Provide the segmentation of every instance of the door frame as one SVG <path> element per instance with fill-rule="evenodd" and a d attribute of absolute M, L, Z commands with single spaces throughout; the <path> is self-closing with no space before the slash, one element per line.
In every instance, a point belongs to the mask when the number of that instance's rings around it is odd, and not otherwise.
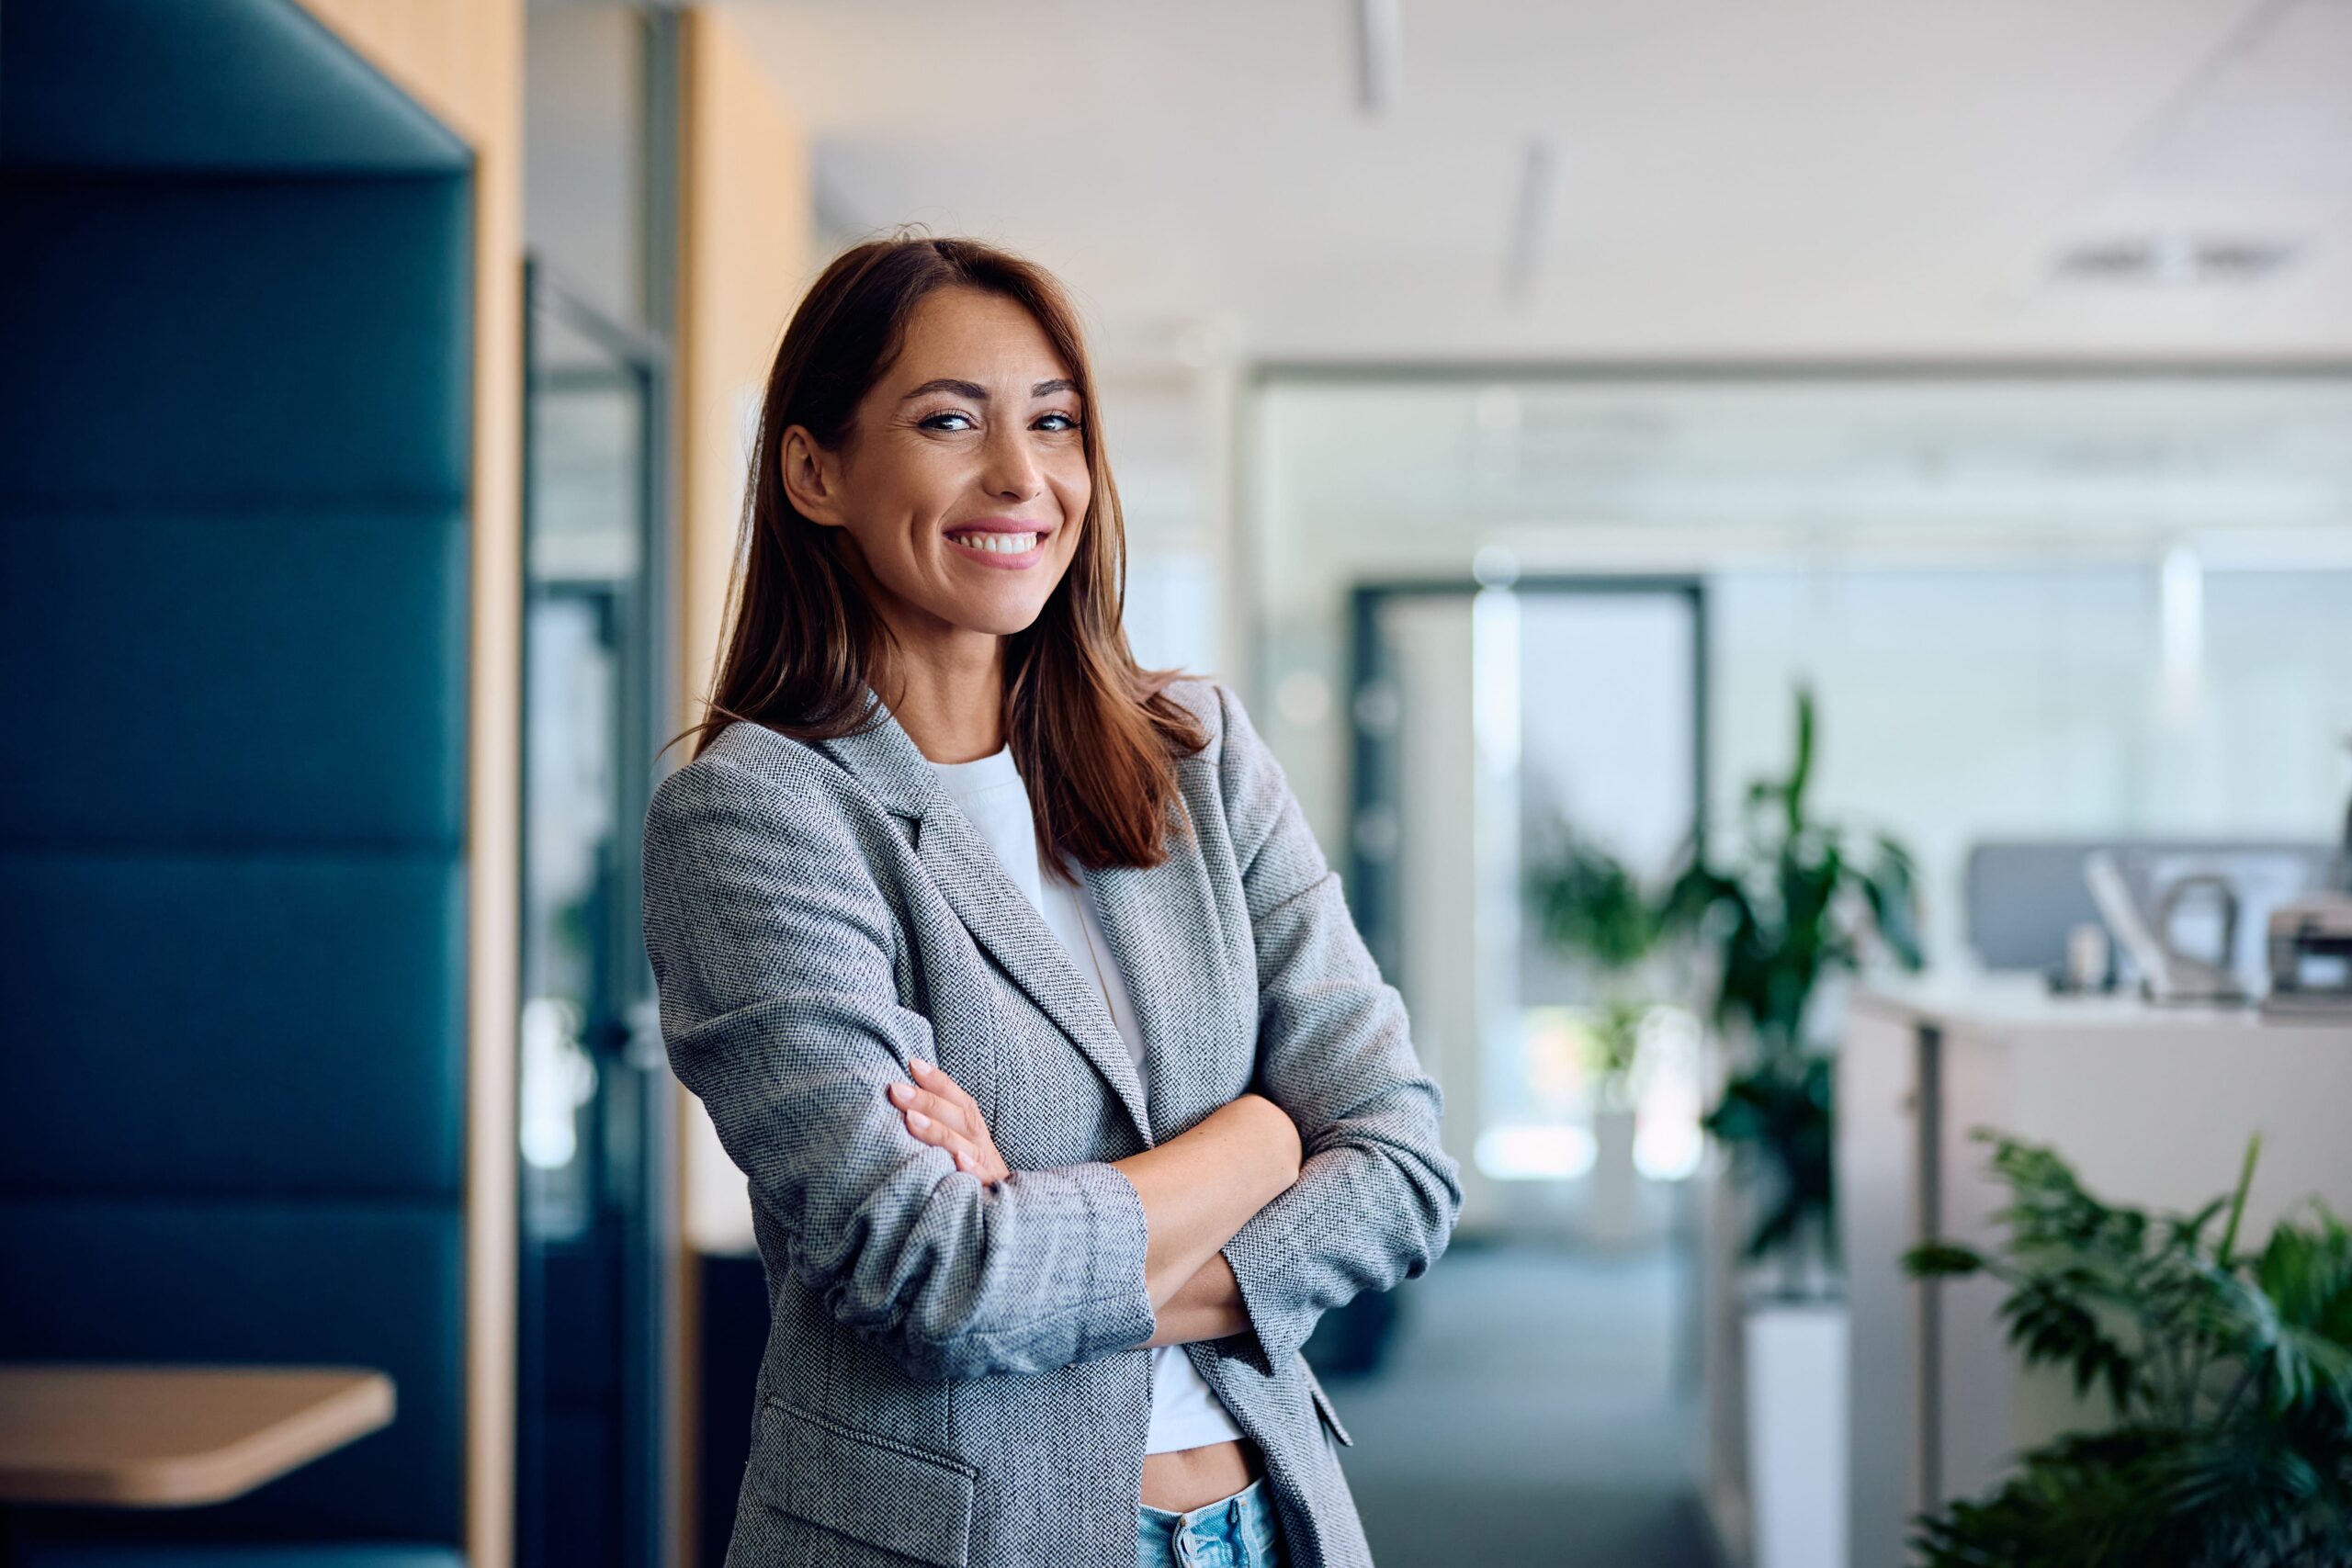
<path fill-rule="evenodd" d="M 1693 840 L 1704 847 L 1708 815 L 1710 702 L 1708 600 L 1703 578 L 1690 574 L 1538 574 L 1491 584 L 1468 576 L 1378 579 L 1360 582 L 1350 592 L 1348 716 L 1350 734 L 1346 864 L 1348 901 L 1360 931 L 1384 973 L 1401 974 L 1396 860 L 1367 854 L 1358 825 L 1373 811 L 1396 808 L 1396 739 L 1364 722 L 1365 697 L 1388 673 L 1380 632 L 1380 615 L 1387 604 L 1409 599 L 1466 599 L 1495 586 L 1525 596 L 1674 596 L 1686 600 L 1691 611 Z"/>
<path fill-rule="evenodd" d="M 642 826 L 656 780 L 641 762 L 661 741 L 674 671 L 672 353 L 665 341 L 607 314 L 535 254 L 522 264 L 521 697 L 530 693 L 529 605 L 537 590 L 533 558 L 538 391 L 568 385 L 631 381 L 638 394 L 636 515 L 639 566 L 632 592 L 608 596 L 607 611 L 617 618 L 612 897 L 603 938 L 616 959 L 610 1009 L 616 1032 L 610 1050 L 594 1048 L 600 1077 L 616 1067 L 630 1069 L 636 1091 L 628 1109 L 639 1190 L 621 1242 L 623 1344 L 621 1405 L 624 1430 L 636 1435 L 618 1506 L 622 1562 L 653 1568 L 676 1561 L 681 1486 L 677 1387 L 679 1211 L 675 1089 L 651 1009 L 655 991 L 640 931 Z M 542 312 L 610 355 L 614 372 L 541 374 L 536 360 Z M 526 714 L 517 705 L 526 742 L 518 746 L 516 975 L 523 980 L 531 842 L 527 808 L 531 773 Z M 526 1468 L 519 1430 L 525 1408 L 544 1407 L 544 1371 L 517 1322 L 516 1553 L 522 1562 Z M 515 1189 L 519 1310 L 529 1254 L 519 1178 Z"/>

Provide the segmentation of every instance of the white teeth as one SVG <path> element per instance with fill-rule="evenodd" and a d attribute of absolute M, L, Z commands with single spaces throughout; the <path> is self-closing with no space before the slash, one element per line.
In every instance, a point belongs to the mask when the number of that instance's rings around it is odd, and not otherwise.
<path fill-rule="evenodd" d="M 960 547 L 987 553 L 1018 554 L 1026 552 L 1036 546 L 1039 536 L 1035 533 L 1011 534 L 985 532 L 952 536 L 952 541 Z"/>

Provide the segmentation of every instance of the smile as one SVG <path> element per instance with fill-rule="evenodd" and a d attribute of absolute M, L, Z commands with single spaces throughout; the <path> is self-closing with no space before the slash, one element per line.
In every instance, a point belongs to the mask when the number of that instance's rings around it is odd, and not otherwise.
<path fill-rule="evenodd" d="M 1011 533 L 988 531 L 948 536 L 951 543 L 968 550 L 985 554 L 1014 556 L 1026 554 L 1035 547 L 1041 536 L 1035 533 Z"/>

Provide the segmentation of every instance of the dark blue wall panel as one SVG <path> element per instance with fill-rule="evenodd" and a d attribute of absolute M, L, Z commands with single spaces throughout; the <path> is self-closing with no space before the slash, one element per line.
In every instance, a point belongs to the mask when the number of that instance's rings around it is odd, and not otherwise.
<path fill-rule="evenodd" d="M 463 875 L 446 852 L 357 857 L 330 854 L 107 855 L 0 851 L 0 906 L 20 915 L 3 968 L 14 978 L 3 1003 L 11 1048 L 0 1055 L 0 1105 L 28 1109 L 0 1139 L 0 1193 L 414 1196 L 456 1208 L 463 1190 L 463 1055 L 446 1045 L 463 1034 Z"/>
<path fill-rule="evenodd" d="M 17 178 L 0 208 L 0 242 L 10 286 L 0 300 L 0 330 L 14 363 L 0 389 L 0 494 L 17 507 L 254 506 L 345 500 L 445 508 L 466 492 L 469 417 L 470 216 L 468 181 L 441 177 L 364 179 Z"/>
<path fill-rule="evenodd" d="M 21 167 L 111 168 L 360 173 L 463 173 L 469 157 L 463 142 L 376 72 L 300 6 L 283 0 L 14 0 L 0 9 L 0 70 L 7 71 L 6 93 L 0 96 L 0 159 Z M 5 63 L 13 56 L 39 67 L 17 70 Z"/>
<path fill-rule="evenodd" d="M 340 1548 L 407 1542 L 453 1554 L 463 1540 L 468 622 L 472 296 L 470 177 L 463 148 L 287 0 L 7 0 L 0 19 L 0 1358 L 366 1365 L 393 1377 L 398 1408 L 391 1426 L 234 1503 L 193 1510 L 50 1513 L 23 1520 L 40 1562 L 69 1537 L 311 1544 L 322 1564 Z"/>
<path fill-rule="evenodd" d="M 0 851 L 12 844 L 287 846 L 401 851 L 428 846 L 454 852 L 462 841 L 465 807 L 464 707 L 469 575 L 465 515 L 457 502 L 364 513 L 341 501 L 264 510 L 30 510 L 0 516 L 0 732 L 17 738 L 27 765 L 0 770 Z"/>

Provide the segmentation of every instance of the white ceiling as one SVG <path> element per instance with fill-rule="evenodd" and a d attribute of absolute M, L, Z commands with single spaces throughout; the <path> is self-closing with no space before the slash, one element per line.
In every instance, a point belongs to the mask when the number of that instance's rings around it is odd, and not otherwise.
<path fill-rule="evenodd" d="M 1403 0 L 1396 96 L 1383 116 L 1358 107 L 1353 0 L 1198 0 L 1174 5 L 976 0 L 950 6 L 826 0 L 741 0 L 729 9 L 813 135 L 827 216 L 854 230 L 911 220 L 1010 243 L 1060 271 L 1084 296 L 1111 359 L 1137 363 L 1222 341 L 1253 359 L 2019 357 L 2312 359 L 2352 352 L 2352 0 Z M 2169 237 L 2286 243 L 2290 260 L 2263 282 L 2224 287 L 2057 283 L 2050 264 L 2069 243 Z M 1548 139 L 1559 174 L 1532 288 L 1514 302 L 1503 282 L 1530 139 Z"/>

